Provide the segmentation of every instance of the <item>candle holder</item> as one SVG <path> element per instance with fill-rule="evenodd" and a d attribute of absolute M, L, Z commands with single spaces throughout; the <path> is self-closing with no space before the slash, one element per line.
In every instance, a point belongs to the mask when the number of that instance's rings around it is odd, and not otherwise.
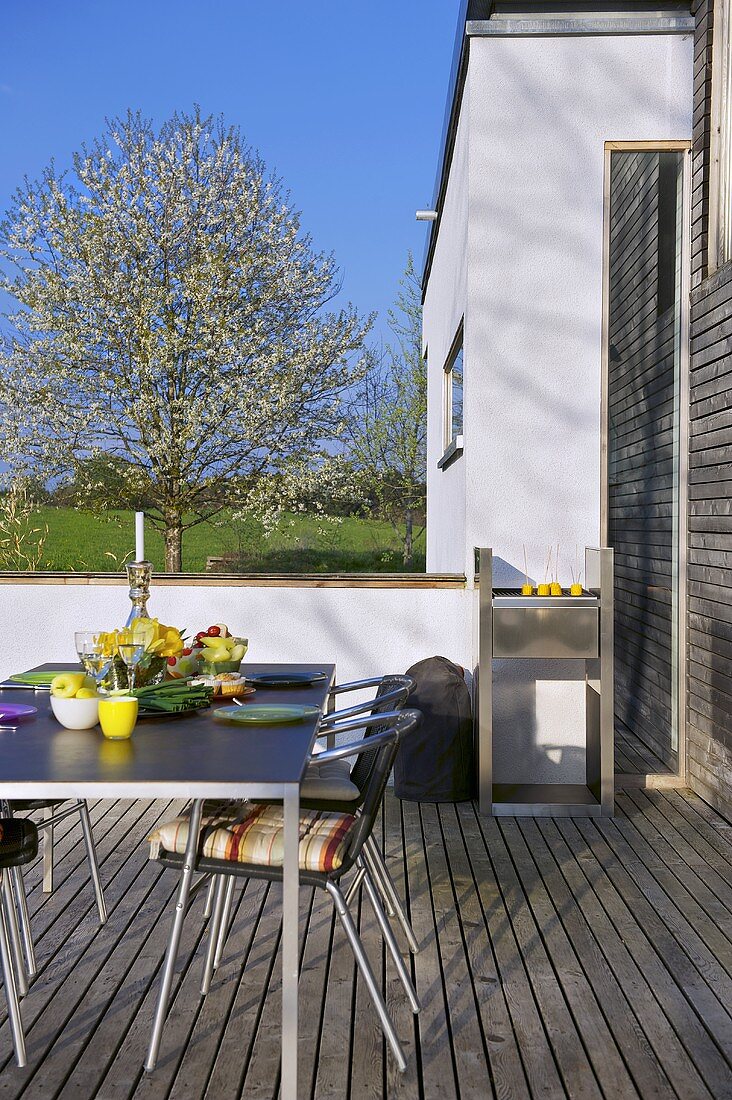
<path fill-rule="evenodd" d="M 152 568 L 152 564 L 148 561 L 127 563 L 126 569 L 129 585 L 129 598 L 133 604 L 126 622 L 125 626 L 130 626 L 133 620 L 137 618 L 148 617 L 147 603 L 149 596 Z"/>

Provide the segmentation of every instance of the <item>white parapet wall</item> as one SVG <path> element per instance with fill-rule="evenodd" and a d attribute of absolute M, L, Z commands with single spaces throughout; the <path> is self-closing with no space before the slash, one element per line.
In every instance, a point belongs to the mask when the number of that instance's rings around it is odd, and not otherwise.
<path fill-rule="evenodd" d="M 427 578 L 401 587 L 368 586 L 354 577 L 354 586 L 345 581 L 321 587 L 324 582 L 273 584 L 172 583 L 169 579 L 153 587 L 149 607 L 150 615 L 193 633 L 221 621 L 251 640 L 247 659 L 257 662 L 335 662 L 339 682 L 387 673 L 403 672 L 417 660 L 442 654 L 469 669 L 472 662 L 472 595 L 457 579 L 432 586 Z M 130 606 L 125 586 L 98 577 L 86 583 L 72 577 L 65 583 L 22 582 L 0 583 L 0 606 L 6 642 L 0 658 L 0 678 L 45 662 L 76 661 L 73 635 L 76 630 L 111 629 L 123 625 Z"/>

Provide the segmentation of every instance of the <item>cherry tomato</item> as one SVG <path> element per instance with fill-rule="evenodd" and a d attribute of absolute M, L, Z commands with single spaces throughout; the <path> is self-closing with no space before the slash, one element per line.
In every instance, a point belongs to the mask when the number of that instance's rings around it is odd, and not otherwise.
<path fill-rule="evenodd" d="M 217 624 L 208 628 L 207 635 L 215 637 L 219 636 L 221 633 L 221 629 Z"/>
<path fill-rule="evenodd" d="M 205 631 L 201 631 L 196 634 L 196 641 L 200 641 L 202 638 L 207 636 L 209 632 Z"/>
<path fill-rule="evenodd" d="M 167 658 L 167 664 L 170 666 L 174 666 L 177 662 L 177 658 L 173 656 L 171 656 Z"/>
<path fill-rule="evenodd" d="M 183 656 L 187 656 L 191 655 L 192 651 L 192 648 L 185 647 L 182 651 L 181 655 Z"/>

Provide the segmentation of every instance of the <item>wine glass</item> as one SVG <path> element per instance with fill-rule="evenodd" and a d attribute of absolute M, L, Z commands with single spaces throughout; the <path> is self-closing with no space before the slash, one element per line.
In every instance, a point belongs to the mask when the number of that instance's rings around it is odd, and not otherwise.
<path fill-rule="evenodd" d="M 77 654 L 86 672 L 95 679 L 98 684 L 108 672 L 112 658 L 104 653 L 104 647 L 100 632 L 85 631 L 75 633 L 74 637 Z"/>
<path fill-rule="evenodd" d="M 128 676 L 128 684 L 130 692 L 135 690 L 136 672 L 145 652 L 145 644 L 138 642 L 130 642 L 118 644 L 118 652 L 126 667 Z"/>

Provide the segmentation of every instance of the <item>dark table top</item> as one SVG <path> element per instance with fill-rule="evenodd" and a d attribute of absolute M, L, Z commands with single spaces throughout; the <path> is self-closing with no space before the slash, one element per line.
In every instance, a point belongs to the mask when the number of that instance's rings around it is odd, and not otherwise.
<path fill-rule="evenodd" d="M 98 727 L 82 731 L 65 730 L 51 713 L 49 695 L 35 691 L 0 690 L 0 703 L 27 703 L 38 708 L 38 715 L 19 721 L 17 731 L 0 731 L 0 797 L 19 798 L 116 797 L 120 798 L 157 797 L 284 797 L 284 787 L 300 783 L 317 733 L 317 719 L 282 726 L 243 726 L 216 721 L 207 709 L 190 716 L 166 720 L 140 719 L 129 742 L 106 740 Z M 257 690 L 251 701 L 257 703 L 289 703 L 314 705 L 323 710 L 336 671 L 333 664 L 243 664 L 243 674 L 324 671 L 327 679 L 309 687 L 283 690 Z M 40 665 L 35 671 L 79 666 Z"/>

